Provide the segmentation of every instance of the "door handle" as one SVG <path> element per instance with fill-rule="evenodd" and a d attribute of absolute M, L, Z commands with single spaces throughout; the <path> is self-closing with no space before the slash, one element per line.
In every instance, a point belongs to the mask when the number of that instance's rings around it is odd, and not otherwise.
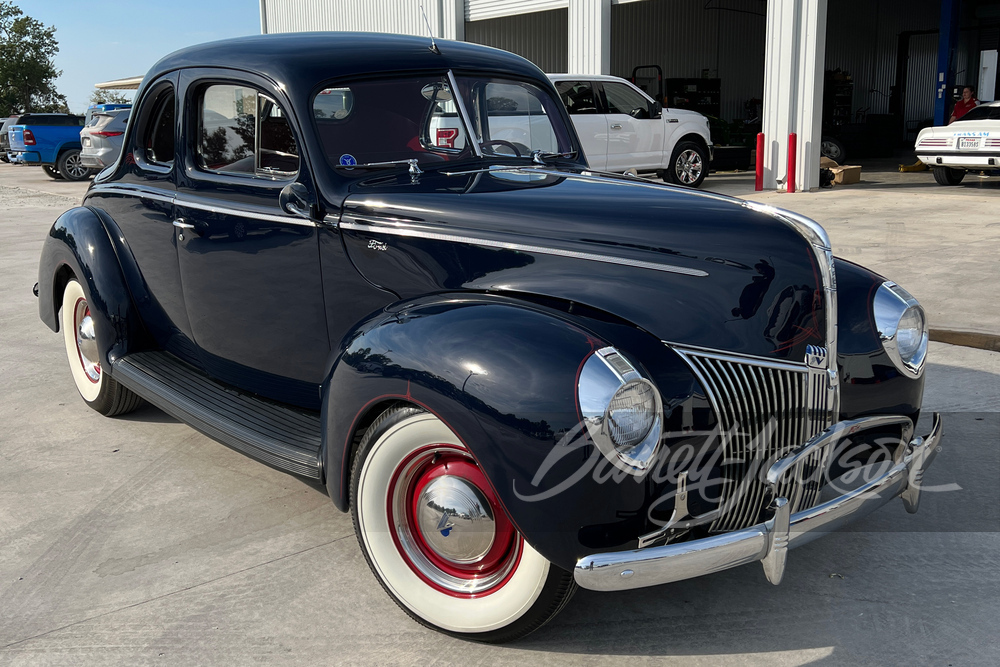
<path fill-rule="evenodd" d="M 609 126 L 614 130 L 620 130 L 622 129 L 622 125 L 620 123 L 616 123 Z"/>
<path fill-rule="evenodd" d="M 184 230 L 194 230 L 194 225 L 185 221 L 183 218 L 178 218 L 172 221 L 173 226 L 179 229 L 178 240 L 184 241 Z"/>

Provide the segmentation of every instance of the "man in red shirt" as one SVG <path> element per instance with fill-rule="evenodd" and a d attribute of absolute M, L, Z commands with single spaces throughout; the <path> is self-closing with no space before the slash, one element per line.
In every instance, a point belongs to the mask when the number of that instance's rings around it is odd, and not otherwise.
<path fill-rule="evenodd" d="M 978 100 L 975 99 L 973 86 L 965 86 L 962 93 L 962 97 L 955 105 L 949 123 L 950 124 L 961 118 L 978 105 Z"/>

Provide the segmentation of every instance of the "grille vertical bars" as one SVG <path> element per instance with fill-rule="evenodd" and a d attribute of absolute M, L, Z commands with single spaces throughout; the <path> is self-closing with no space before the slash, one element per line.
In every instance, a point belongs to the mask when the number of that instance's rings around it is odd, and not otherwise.
<path fill-rule="evenodd" d="M 745 528 L 758 522 L 769 499 L 769 489 L 762 480 L 768 465 L 827 428 L 832 422 L 832 407 L 829 403 L 826 371 L 816 359 L 825 362 L 825 349 L 810 347 L 808 363 L 782 362 L 670 345 L 688 363 L 705 390 L 717 416 L 724 455 L 722 461 L 722 512 L 709 528 L 717 533 Z M 782 482 L 779 492 L 791 502 L 793 512 L 815 506 L 819 496 L 820 483 L 802 484 L 803 475 L 822 468 L 824 452 L 816 452 Z"/>

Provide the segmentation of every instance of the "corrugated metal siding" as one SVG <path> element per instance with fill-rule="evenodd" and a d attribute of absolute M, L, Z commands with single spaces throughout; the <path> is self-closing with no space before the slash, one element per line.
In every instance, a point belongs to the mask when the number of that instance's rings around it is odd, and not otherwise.
<path fill-rule="evenodd" d="M 465 23 L 465 37 L 467 41 L 502 49 L 521 55 L 534 63 L 545 72 L 565 72 L 567 68 L 568 54 L 568 9 L 553 10 Z"/>
<path fill-rule="evenodd" d="M 612 5 L 611 74 L 628 78 L 637 65 L 656 64 L 663 68 L 665 78 L 698 77 L 707 69 L 711 77 L 721 78 L 721 115 L 728 120 L 747 118 L 744 102 L 762 96 L 764 71 L 764 54 L 767 4 L 765 0 L 663 0 Z"/>
<path fill-rule="evenodd" d="M 910 38 L 910 56 L 907 68 L 906 93 L 904 115 L 905 121 L 921 121 L 933 117 L 936 93 L 938 34 L 927 34 L 925 35 L 915 35 Z"/>
<path fill-rule="evenodd" d="M 465 0 L 465 18 L 466 22 L 492 19 L 520 14 L 538 13 L 555 9 L 567 8 L 570 0 Z"/>
<path fill-rule="evenodd" d="M 417 35 L 426 35 L 427 31 L 421 12 L 422 4 L 436 37 L 454 38 L 455 13 L 460 9 L 460 4 L 451 0 L 265 0 L 262 4 L 265 12 L 264 23 L 268 33 L 307 31 L 351 31 L 384 32 Z"/>
<path fill-rule="evenodd" d="M 877 114 L 888 113 L 890 88 L 895 83 L 898 40 L 899 33 L 906 31 L 937 30 L 940 20 L 940 0 L 830 0 L 828 12 L 828 34 L 826 60 L 826 69 L 840 69 L 853 75 L 854 85 L 853 110 L 869 108 L 868 113 Z M 927 61 L 930 57 L 932 96 L 936 69 L 936 38 L 933 55 L 926 50 L 928 40 L 911 37 L 910 61 L 907 69 L 927 72 Z"/>

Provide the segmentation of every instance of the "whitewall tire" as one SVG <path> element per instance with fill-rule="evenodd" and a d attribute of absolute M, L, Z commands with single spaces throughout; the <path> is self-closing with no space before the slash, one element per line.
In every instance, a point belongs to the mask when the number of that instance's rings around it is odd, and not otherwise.
<path fill-rule="evenodd" d="M 97 337 L 87 297 L 80 283 L 75 278 L 69 280 L 63 292 L 60 320 L 68 362 L 73 380 L 81 396 L 89 406 L 104 415 L 113 416 L 127 413 L 142 405 L 143 401 L 139 396 L 122 386 L 106 373 L 101 363 L 101 346 Z"/>
<path fill-rule="evenodd" d="M 507 518 L 484 474 L 456 435 L 437 417 L 409 405 L 388 409 L 371 425 L 355 451 L 351 480 L 351 505 L 358 541 L 374 574 L 396 603 L 420 623 L 455 636 L 486 642 L 511 641 L 537 629 L 562 609 L 576 588 L 571 574 L 551 564 L 523 539 Z"/>

